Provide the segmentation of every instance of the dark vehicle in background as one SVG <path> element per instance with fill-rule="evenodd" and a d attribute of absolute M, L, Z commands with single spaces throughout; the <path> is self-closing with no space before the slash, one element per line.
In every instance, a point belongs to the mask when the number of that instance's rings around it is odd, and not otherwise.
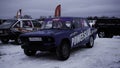
<path fill-rule="evenodd" d="M 15 40 L 16 43 L 20 44 L 21 43 L 19 37 L 20 34 L 33 31 L 36 31 L 40 29 L 41 25 L 38 21 L 31 19 L 7 19 L 7 20 L 3 22 L 0 26 L 0 39 L 2 43 L 8 43 L 9 40 Z"/>
<path fill-rule="evenodd" d="M 107 18 L 105 19 L 97 19 L 96 23 L 95 23 L 94 27 L 98 29 L 98 36 L 101 38 L 111 38 L 115 35 L 120 35 L 120 19 L 118 18 Z"/>

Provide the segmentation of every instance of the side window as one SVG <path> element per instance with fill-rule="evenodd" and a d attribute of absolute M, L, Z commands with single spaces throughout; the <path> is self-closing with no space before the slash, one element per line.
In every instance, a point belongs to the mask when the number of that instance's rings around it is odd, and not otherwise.
<path fill-rule="evenodd" d="M 26 21 L 21 22 L 23 23 L 23 28 L 32 28 L 32 24 L 31 21 L 26 20 Z"/>
<path fill-rule="evenodd" d="M 65 24 L 67 28 L 72 28 L 72 26 L 71 21 L 66 21 Z"/>
<path fill-rule="evenodd" d="M 39 27 L 40 29 L 41 25 L 38 21 L 32 20 L 32 22 L 34 26 L 35 27 Z"/>
<path fill-rule="evenodd" d="M 20 20 L 18 23 L 13 26 L 13 28 L 20 28 Z"/>

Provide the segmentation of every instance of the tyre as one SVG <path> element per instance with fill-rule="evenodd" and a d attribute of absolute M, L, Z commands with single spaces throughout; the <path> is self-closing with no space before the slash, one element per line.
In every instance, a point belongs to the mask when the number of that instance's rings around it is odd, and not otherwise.
<path fill-rule="evenodd" d="M 1 39 L 1 42 L 5 44 L 8 43 L 9 39 Z"/>
<path fill-rule="evenodd" d="M 93 37 L 90 37 L 89 42 L 86 44 L 87 48 L 92 48 L 94 45 L 94 41 Z"/>
<path fill-rule="evenodd" d="M 21 38 L 17 38 L 16 40 L 15 38 L 15 43 L 18 44 L 18 45 L 22 43 L 20 39 Z"/>
<path fill-rule="evenodd" d="M 56 54 L 59 60 L 67 60 L 69 58 L 70 54 L 70 44 L 66 42 L 62 42 L 60 46 L 58 46 L 56 50 Z"/>
<path fill-rule="evenodd" d="M 33 50 L 24 49 L 24 54 L 28 56 L 33 56 L 37 53 L 35 52 L 37 51 Z"/>
<path fill-rule="evenodd" d="M 98 34 L 99 38 L 105 38 L 105 32 L 99 32 Z"/>

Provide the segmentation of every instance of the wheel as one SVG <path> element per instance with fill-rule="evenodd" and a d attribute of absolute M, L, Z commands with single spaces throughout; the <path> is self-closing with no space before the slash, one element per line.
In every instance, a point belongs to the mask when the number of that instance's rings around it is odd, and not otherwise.
<path fill-rule="evenodd" d="M 1 42 L 5 44 L 8 43 L 9 39 L 1 39 Z"/>
<path fill-rule="evenodd" d="M 21 38 L 17 38 L 16 40 L 15 38 L 15 43 L 18 44 L 18 45 L 22 43 L 20 39 Z"/>
<path fill-rule="evenodd" d="M 98 34 L 99 38 L 105 38 L 105 32 L 99 32 Z"/>
<path fill-rule="evenodd" d="M 67 60 L 69 58 L 70 54 L 70 44 L 66 42 L 62 42 L 60 46 L 58 46 L 56 50 L 56 54 L 59 60 Z"/>
<path fill-rule="evenodd" d="M 37 53 L 35 52 L 37 51 L 33 50 L 24 49 L 24 54 L 28 56 L 33 56 Z"/>
<path fill-rule="evenodd" d="M 94 41 L 93 37 L 90 37 L 89 42 L 85 45 L 89 48 L 92 48 L 94 45 Z"/>
<path fill-rule="evenodd" d="M 49 50 L 49 52 L 54 53 L 56 53 L 56 51 L 54 47 L 53 49 Z"/>

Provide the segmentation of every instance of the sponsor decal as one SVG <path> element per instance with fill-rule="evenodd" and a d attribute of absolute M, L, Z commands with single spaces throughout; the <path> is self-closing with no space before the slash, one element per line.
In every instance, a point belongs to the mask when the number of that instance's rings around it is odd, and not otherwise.
<path fill-rule="evenodd" d="M 55 17 L 60 17 L 61 15 L 61 5 L 58 5 L 55 10 Z"/>
<path fill-rule="evenodd" d="M 85 39 L 91 35 L 90 29 L 87 30 L 79 34 L 72 38 L 72 46 L 76 45 L 77 44 Z"/>
<path fill-rule="evenodd" d="M 74 36 L 79 33 L 77 32 L 73 32 L 75 33 L 70 34 L 70 37 Z"/>

